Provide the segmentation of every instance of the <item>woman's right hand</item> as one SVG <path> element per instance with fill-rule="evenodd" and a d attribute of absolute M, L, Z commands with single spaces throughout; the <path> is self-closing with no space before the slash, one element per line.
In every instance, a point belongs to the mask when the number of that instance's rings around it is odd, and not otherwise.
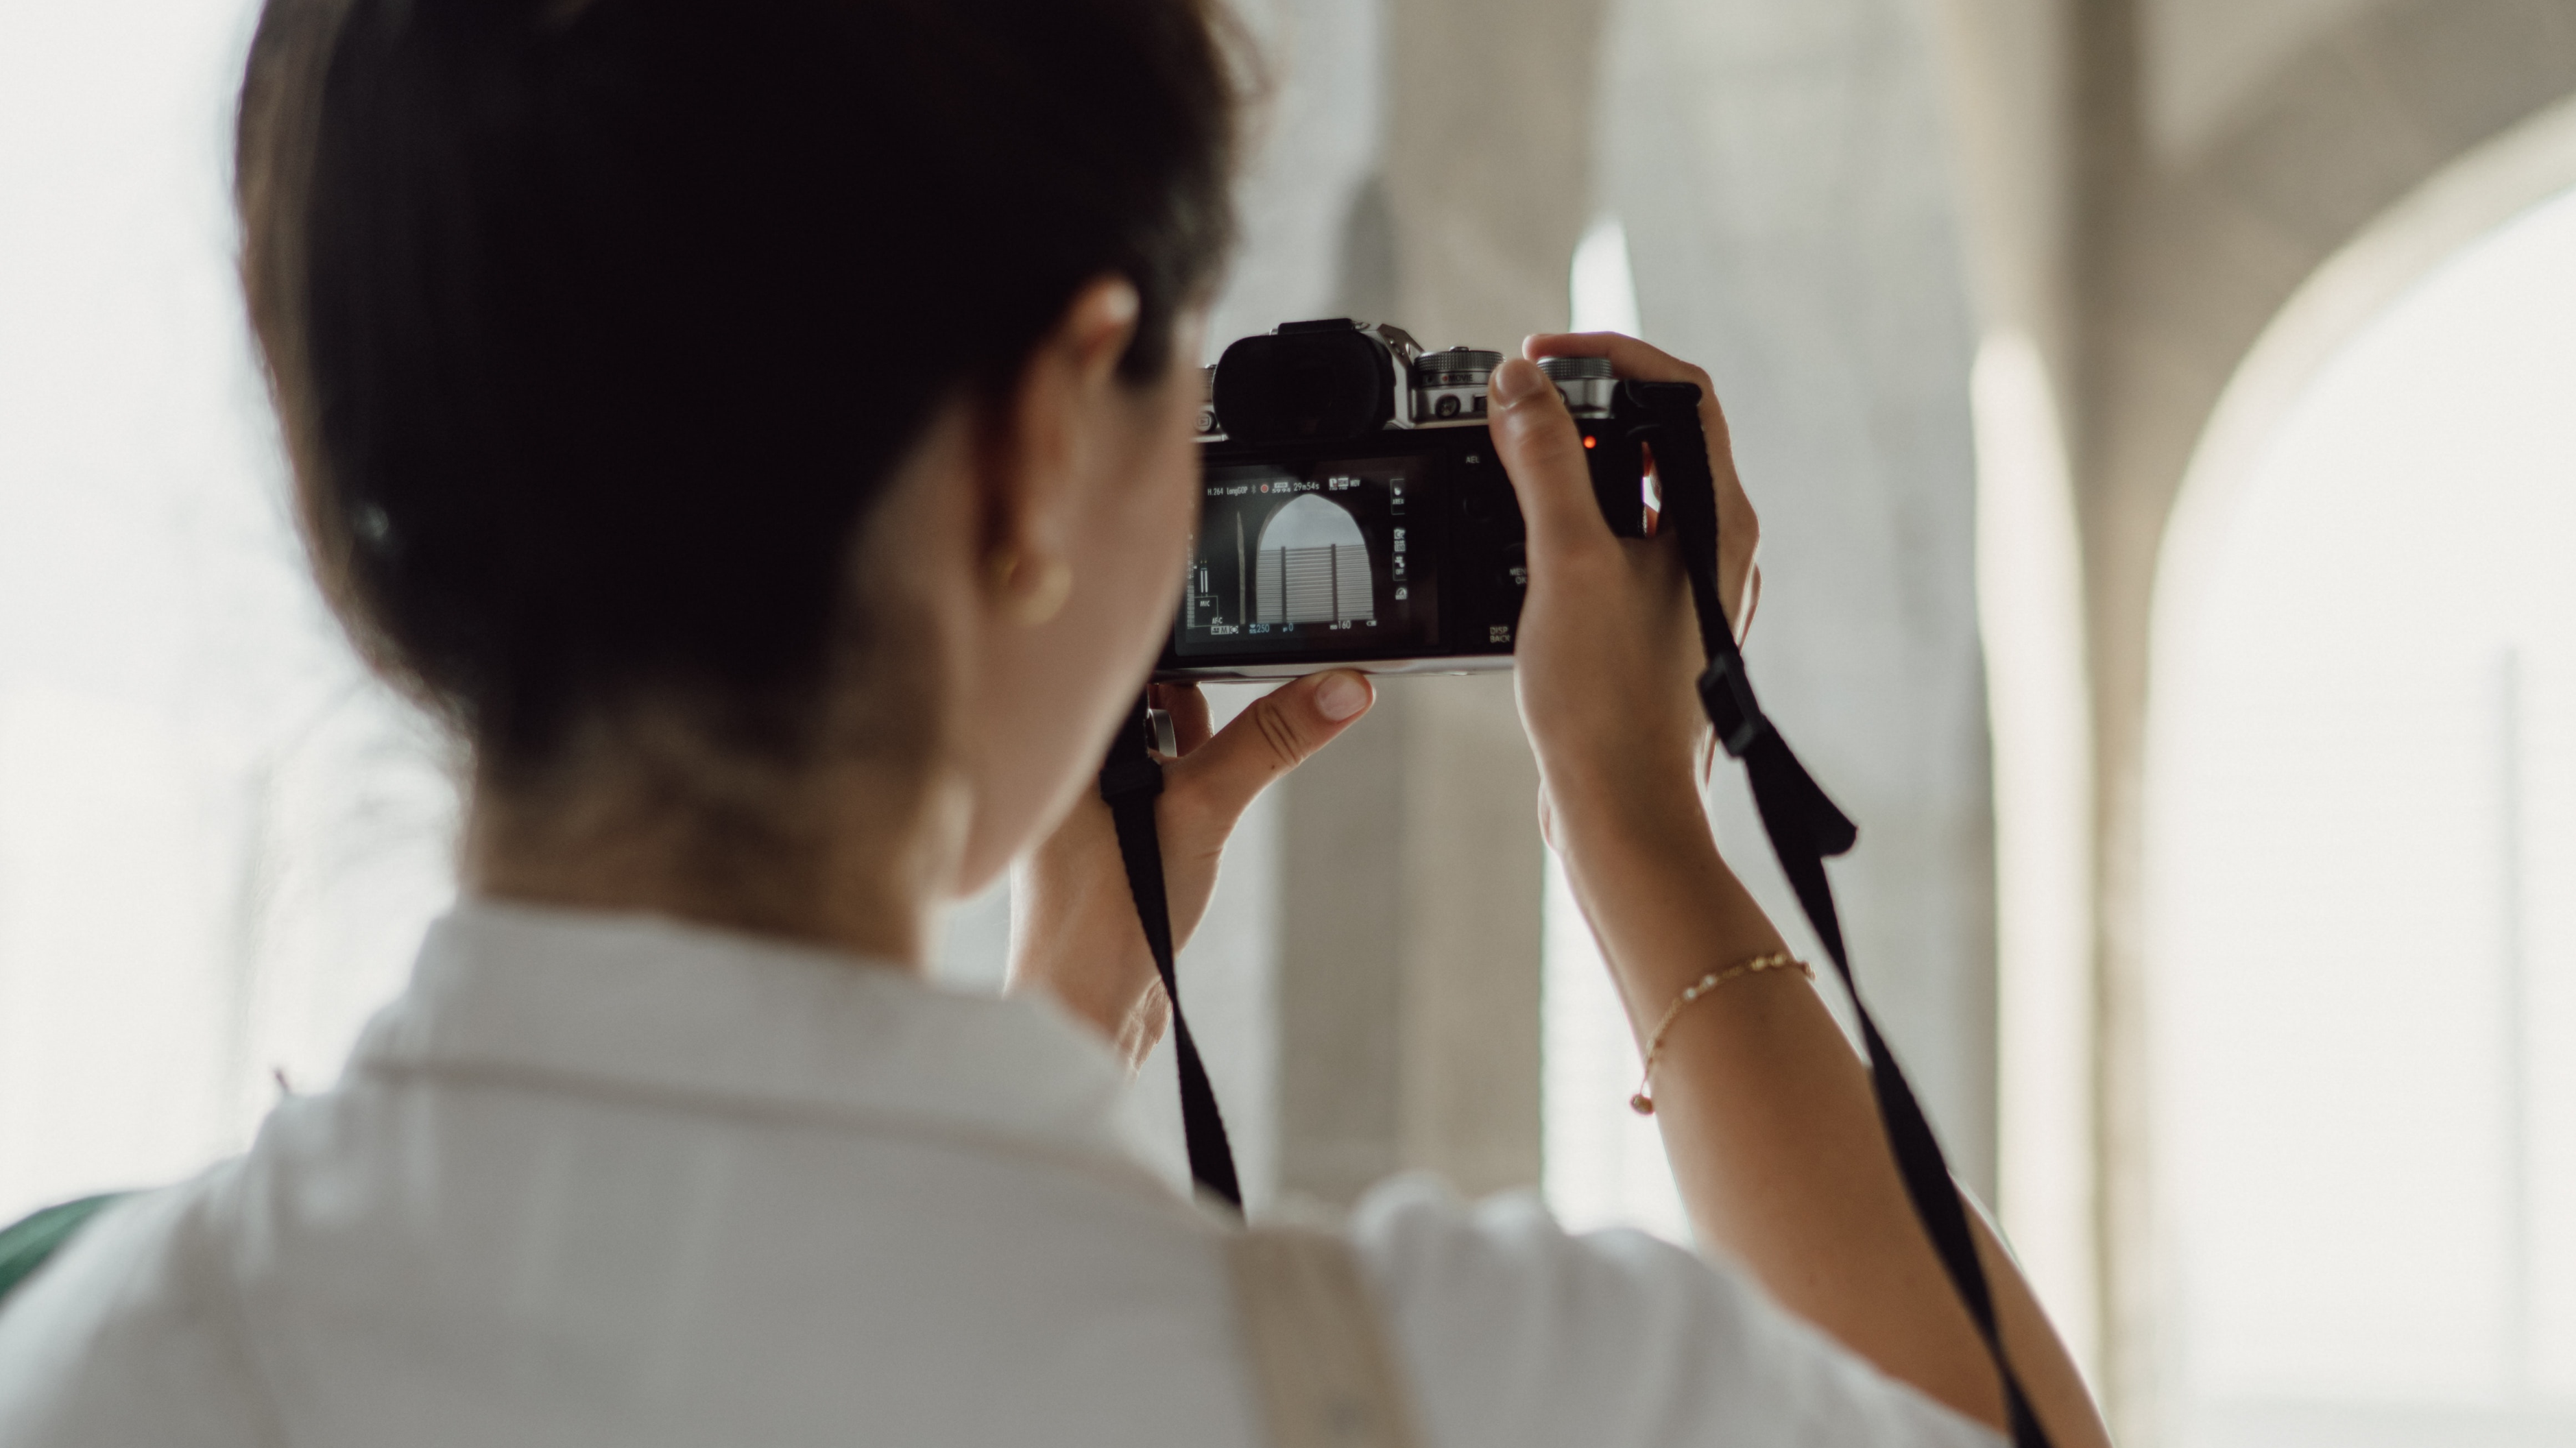
<path fill-rule="evenodd" d="M 1530 360 L 1514 360 L 1496 371 L 1490 386 L 1490 422 L 1498 454 L 1514 485 L 1527 526 L 1530 581 L 1514 649 L 1520 705 L 1546 785 L 1543 804 L 1551 843 L 1570 850 L 1596 831 L 1707 834 L 1699 793 L 1709 755 L 1708 728 L 1693 686 L 1704 663 L 1676 539 L 1627 540 L 1612 534 L 1594 499 L 1581 438 L 1558 392 Z M 1614 334 L 1561 334 L 1529 338 L 1527 356 L 1606 356 L 1622 378 L 1696 383 L 1718 499 L 1721 599 L 1740 636 L 1758 598 L 1758 523 L 1734 467 L 1723 413 L 1705 373 L 1637 340 Z"/>
<path fill-rule="evenodd" d="M 1760 537 L 1759 520 L 1743 487 L 1732 456 L 1730 425 L 1706 371 L 1634 338 L 1616 332 L 1537 334 L 1524 340 L 1524 355 L 1533 360 L 1548 357 L 1599 357 L 1610 361 L 1618 378 L 1656 382 L 1687 382 L 1699 388 L 1699 414 L 1707 447 L 1719 521 L 1718 568 L 1721 603 L 1740 641 L 1746 634 L 1760 602 L 1761 574 L 1757 559 Z"/>

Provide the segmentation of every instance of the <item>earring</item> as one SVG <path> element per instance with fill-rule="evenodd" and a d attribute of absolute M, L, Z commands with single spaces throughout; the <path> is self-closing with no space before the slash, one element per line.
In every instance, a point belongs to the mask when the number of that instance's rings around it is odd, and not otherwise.
<path fill-rule="evenodd" d="M 1002 602 L 1006 616 L 1024 627 L 1034 627 L 1052 620 L 1067 603 L 1074 579 L 1070 564 L 1058 557 L 1043 558 L 1032 568 L 1017 550 L 1006 548 L 996 551 L 989 564 L 992 588 Z"/>

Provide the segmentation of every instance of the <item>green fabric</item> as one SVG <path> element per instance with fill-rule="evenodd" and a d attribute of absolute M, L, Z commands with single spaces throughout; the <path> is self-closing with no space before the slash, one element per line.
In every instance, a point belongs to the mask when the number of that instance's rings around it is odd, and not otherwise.
<path fill-rule="evenodd" d="M 129 1193 L 107 1193 L 43 1208 L 0 1231 L 0 1302 L 5 1302 L 15 1289 L 42 1267 L 60 1247 L 91 1221 L 101 1210 L 123 1199 Z"/>

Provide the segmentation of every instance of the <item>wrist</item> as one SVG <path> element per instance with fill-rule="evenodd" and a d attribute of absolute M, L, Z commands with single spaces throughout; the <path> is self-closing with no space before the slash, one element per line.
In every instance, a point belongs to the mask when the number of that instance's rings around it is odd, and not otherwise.
<path fill-rule="evenodd" d="M 1039 991 L 1051 998 L 1060 1009 L 1097 1032 L 1112 1045 L 1132 1071 L 1159 1040 L 1170 1018 L 1168 1001 L 1152 968 L 1110 970 L 1070 967 L 1064 962 L 1041 963 L 1016 958 L 1003 989 L 1007 996 Z"/>
<path fill-rule="evenodd" d="M 1781 938 L 1720 853 L 1695 791 L 1684 790 L 1680 804 L 1658 809 L 1598 809 L 1555 819 L 1555 843 L 1574 894 L 1601 945 L 1609 971 L 1634 1024 L 1642 1033 L 1682 990 L 1710 970 L 1784 948 Z"/>
<path fill-rule="evenodd" d="M 1607 769 L 1549 769 L 1544 772 L 1554 842 L 1561 854 L 1644 855 L 1654 858 L 1678 858 L 1716 849 L 1698 779 L 1687 765 L 1662 766 L 1631 764 Z"/>

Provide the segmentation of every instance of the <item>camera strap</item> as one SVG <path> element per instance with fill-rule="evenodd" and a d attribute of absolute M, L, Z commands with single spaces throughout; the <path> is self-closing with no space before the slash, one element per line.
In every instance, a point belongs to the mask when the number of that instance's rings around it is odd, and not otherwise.
<path fill-rule="evenodd" d="M 1858 991 L 1823 861 L 1852 849 L 1858 830 L 1819 787 L 1759 706 L 1735 636 L 1722 609 L 1717 576 L 1718 519 L 1705 439 L 1697 418 L 1698 388 L 1691 384 L 1625 384 L 1646 418 L 1630 435 L 1652 448 L 1661 484 L 1664 517 L 1678 532 L 1707 663 L 1696 689 L 1719 742 L 1744 768 L 1767 836 L 1809 922 L 1842 979 L 1859 1023 L 1877 1107 L 1909 1199 L 2000 1373 L 2013 1443 L 2019 1448 L 2048 1448 L 2049 1440 L 2033 1414 L 2003 1345 L 1993 1298 L 1956 1181 L 1918 1101 Z"/>
<path fill-rule="evenodd" d="M 1149 751 L 1149 701 L 1142 694 L 1128 722 L 1115 734 L 1100 776 L 1100 791 L 1111 812 L 1122 860 L 1141 926 L 1170 1007 L 1181 1108 L 1188 1157 L 1194 1181 L 1240 1211 L 1243 1201 L 1225 1125 L 1182 1008 L 1156 817 L 1156 802 L 1164 787 L 1161 765 Z"/>

